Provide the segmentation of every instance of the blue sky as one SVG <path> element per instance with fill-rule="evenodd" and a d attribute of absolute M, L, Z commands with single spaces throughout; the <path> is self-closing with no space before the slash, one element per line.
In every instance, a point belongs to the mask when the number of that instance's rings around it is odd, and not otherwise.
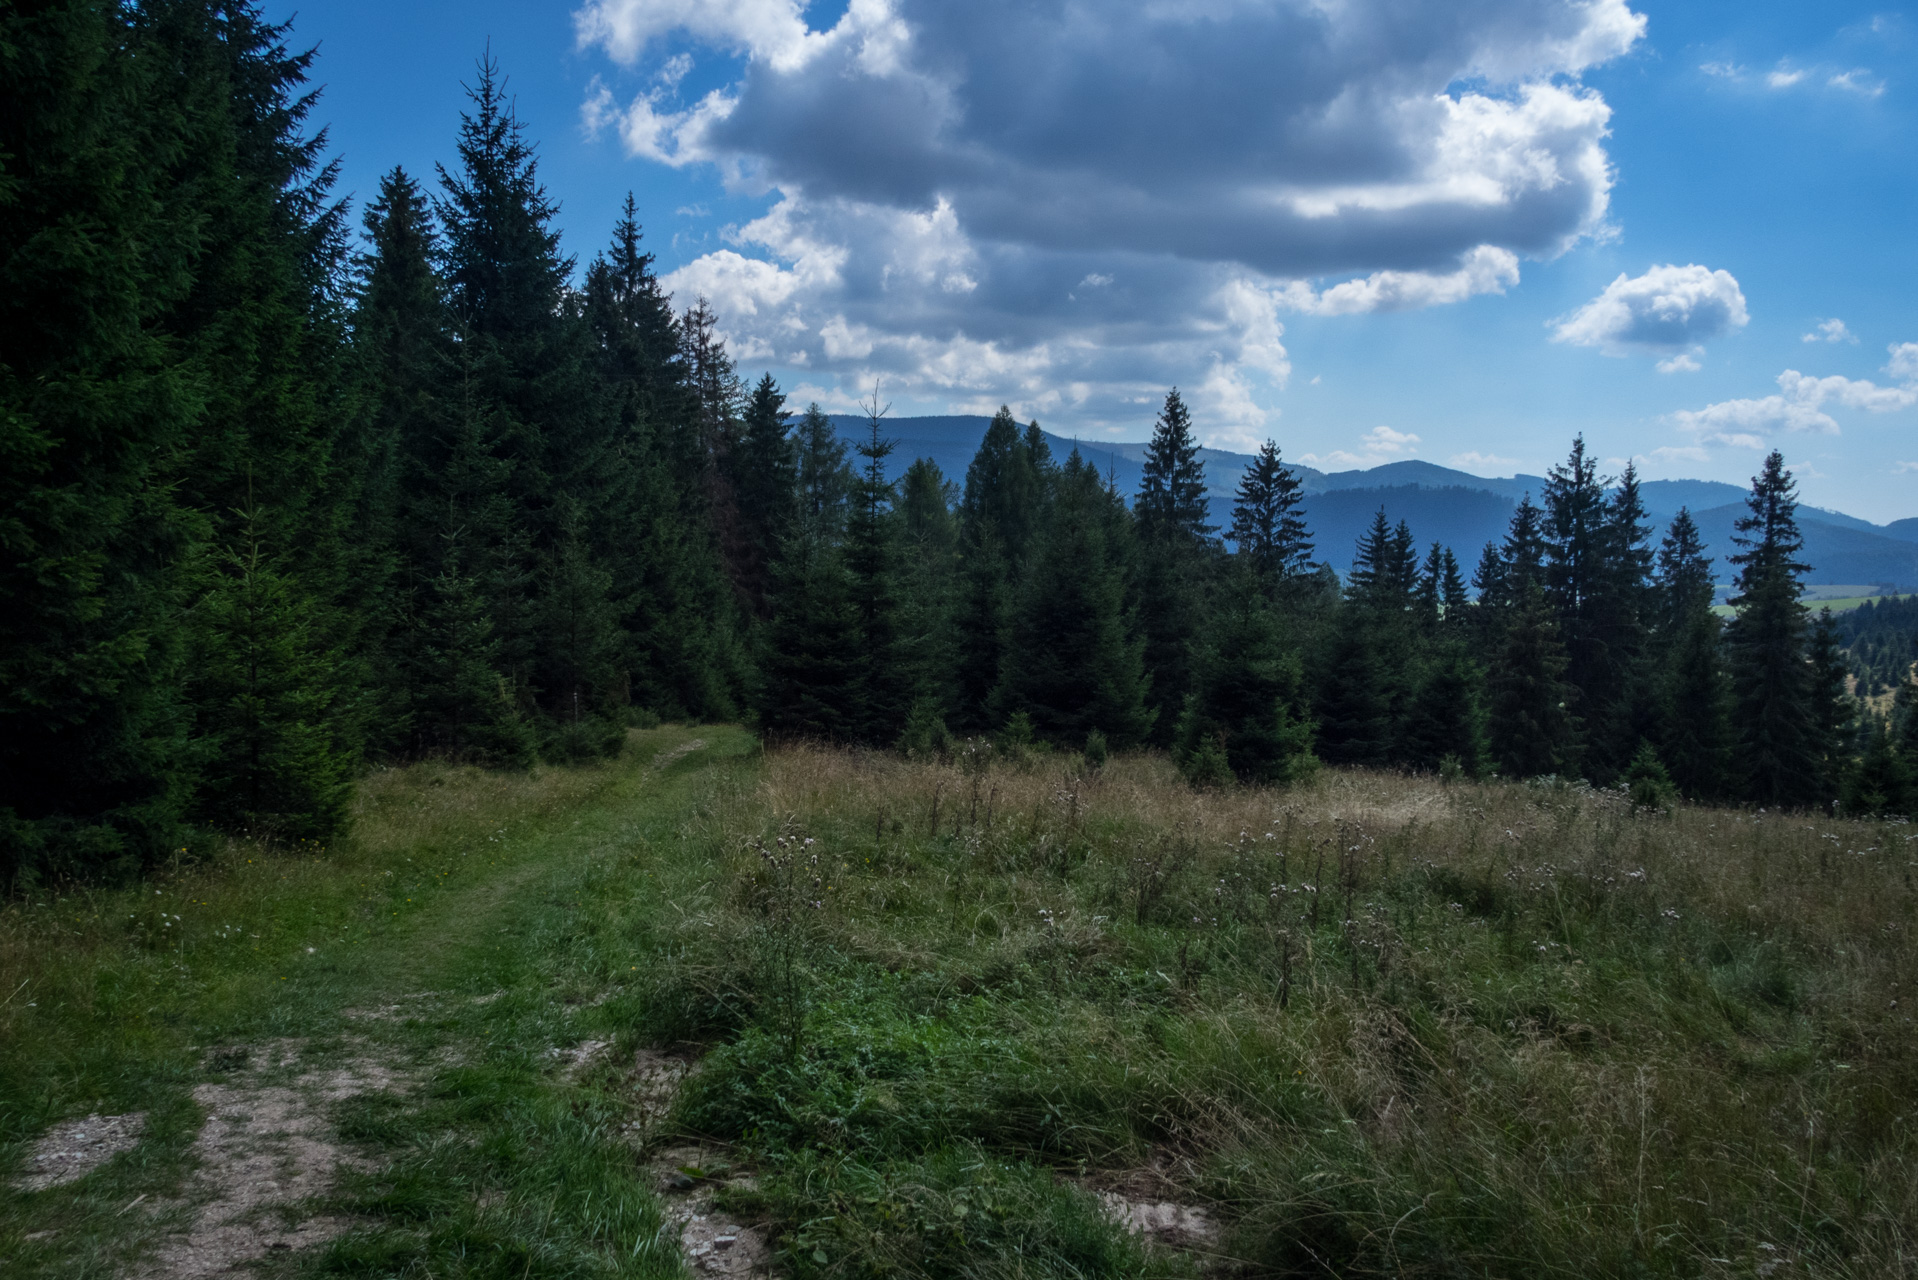
<path fill-rule="evenodd" d="M 347 190 L 363 198 L 394 163 L 424 177 L 449 157 L 465 82 L 490 41 L 533 137 L 572 252 L 586 258 L 603 242 L 628 188 L 679 303 L 709 296 L 746 374 L 768 370 L 800 398 L 844 409 L 878 380 L 895 413 L 989 411 L 1001 402 L 1063 434 L 1143 439 L 1165 386 L 1179 384 L 1208 443 L 1241 450 L 1272 436 L 1288 457 L 1329 469 L 1416 457 L 1488 475 L 1543 470 L 1581 430 L 1600 455 L 1653 476 L 1746 480 L 1768 447 L 1783 449 L 1808 501 L 1882 521 L 1918 514 L 1918 344 L 1917 127 L 1918 17 L 1870 5 L 1532 0 L 1024 3 L 909 0 L 586 0 L 573 4 L 320 2 L 293 10 L 296 40 L 321 46 L 316 74 Z"/>

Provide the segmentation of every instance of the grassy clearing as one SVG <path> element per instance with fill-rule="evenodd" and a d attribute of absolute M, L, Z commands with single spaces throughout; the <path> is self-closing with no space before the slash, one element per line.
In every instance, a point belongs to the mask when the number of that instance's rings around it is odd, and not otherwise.
<path fill-rule="evenodd" d="M 69 1277 L 125 1271 L 192 1214 L 200 1090 L 233 1075 L 233 1050 L 296 1043 L 298 1067 L 244 1067 L 248 1081 L 375 1060 L 404 1084 L 329 1104 L 331 1133 L 362 1162 L 307 1211 L 341 1216 L 344 1235 L 258 1262 L 268 1276 L 513 1278 L 677 1275 L 683 1267 L 634 1126 L 651 1105 L 632 1062 L 641 1047 L 699 1058 L 649 1149 L 696 1139 L 754 1177 L 719 1189 L 720 1206 L 773 1232 L 782 1272 L 795 1277 L 1300 1275 L 1877 1277 L 1910 1273 L 1918 1209 L 1911 945 L 1918 835 L 1910 826 L 1704 810 L 1633 814 L 1617 796 L 1580 789 L 1329 773 L 1292 790 L 1193 793 L 1158 758 L 1120 758 L 1095 775 L 1063 756 L 937 764 L 800 748 L 764 756 L 736 730 L 641 733 L 618 763 L 513 776 L 421 765 L 368 780 L 351 848 L 269 856 L 238 846 L 141 889 L 16 904 L 1 915 L 0 1122 L 11 1151 L 55 1119 L 146 1110 L 147 1139 L 79 1183 L 30 1194 L 0 1191 L 0 1251 L 8 1275 Z M 1093 1191 L 1200 1207 L 1225 1227 L 1217 1257 L 1144 1246 L 1112 1222 Z M 572 1072 L 551 1051 L 599 1041 L 613 1048 Z"/>
<path fill-rule="evenodd" d="M 971 769 L 801 749 L 772 756 L 762 779 L 699 823 L 684 860 L 653 865 L 662 905 L 631 920 L 653 955 L 629 1004 L 635 1036 L 713 1046 L 676 1111 L 684 1129 L 733 1142 L 766 1172 L 751 1206 L 780 1222 L 794 1275 L 1131 1275 L 1181 1264 L 1076 1244 L 1074 1181 L 1117 1186 L 1147 1178 L 1230 1222 L 1226 1253 L 1253 1274 L 1544 1275 L 1890 1275 L 1910 1272 L 1918 1192 L 1910 1110 L 1918 1085 L 1910 1016 L 1913 832 L 1906 826 L 1700 810 L 1634 815 L 1619 797 L 1578 788 L 1467 784 L 1333 773 L 1293 791 L 1193 794 L 1158 759 L 1124 759 L 1094 777 L 1061 760 Z"/>
<path fill-rule="evenodd" d="M 147 1111 L 147 1140 L 81 1181 L 28 1195 L 0 1188 L 0 1257 L 9 1276 L 73 1276 L 120 1272 L 191 1222 L 206 1161 L 191 1147 L 207 1116 L 193 1089 L 238 1079 L 234 1066 L 269 1058 L 263 1047 L 296 1045 L 297 1066 L 243 1070 L 248 1086 L 284 1085 L 306 1073 L 371 1061 L 401 1077 L 403 1090 L 346 1098 L 326 1108 L 341 1141 L 368 1158 L 367 1168 L 303 1211 L 347 1215 L 356 1229 L 324 1249 L 267 1258 L 268 1273 L 514 1277 L 679 1274 L 653 1195 L 616 1132 L 617 1104 L 558 1080 L 548 1050 L 609 1033 L 606 1011 L 588 1002 L 609 988 L 615 963 L 575 929 L 584 883 L 636 847 L 675 846 L 686 815 L 758 749 L 736 729 L 636 733 L 623 760 L 600 766 L 504 775 L 431 764 L 373 775 L 360 790 L 354 841 L 340 849 L 265 851 L 238 843 L 137 889 L 56 894 L 0 912 L 0 971 L 14 997 L 0 1012 L 0 1131 L 13 1158 L 54 1119 Z"/>

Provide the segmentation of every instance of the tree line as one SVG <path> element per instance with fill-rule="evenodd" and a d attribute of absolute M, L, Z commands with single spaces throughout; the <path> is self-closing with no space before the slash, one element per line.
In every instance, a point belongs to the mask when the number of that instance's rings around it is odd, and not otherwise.
<path fill-rule="evenodd" d="M 565 254 L 533 148 L 490 61 L 479 68 L 451 162 L 429 178 L 389 172 L 352 230 L 306 81 L 312 61 L 251 3 L 47 0 L 0 11 L 0 508 L 0 871 L 8 877 L 133 873 L 224 829 L 324 841 L 345 823 L 353 777 L 371 762 L 438 756 L 504 767 L 605 755 L 648 718 L 751 718 L 768 733 L 929 752 L 967 734 L 1088 751 L 1163 746 L 1197 782 L 1283 781 L 1327 763 L 1592 778 L 1661 777 L 1696 799 L 1909 806 L 1913 727 L 1908 689 L 1890 721 L 1847 696 L 1834 630 L 1799 604 L 1792 483 L 1775 456 L 1756 482 L 1738 556 L 1738 618 L 1726 627 L 1711 610 L 1712 568 L 1684 514 L 1654 548 L 1630 473 L 1609 488 L 1580 445 L 1467 580 L 1452 554 L 1378 518 L 1346 583 L 1314 559 L 1293 476 L 1269 443 L 1242 481 L 1226 527 L 1213 525 L 1189 412 L 1168 394 L 1136 495 L 1001 411 L 962 479 L 920 459 L 891 481 L 883 406 L 874 398 L 864 439 L 849 450 L 817 405 L 795 413 L 770 377 L 744 383 L 703 301 L 680 311 L 658 283 L 630 196 L 610 241 L 583 266 Z"/>

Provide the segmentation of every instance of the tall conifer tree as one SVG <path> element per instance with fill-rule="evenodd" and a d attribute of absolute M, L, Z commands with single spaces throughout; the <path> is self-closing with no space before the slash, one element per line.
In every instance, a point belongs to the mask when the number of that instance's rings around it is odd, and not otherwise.
<path fill-rule="evenodd" d="M 1651 639 L 1655 675 L 1655 738 L 1658 755 L 1682 794 L 1698 802 L 1724 798 L 1730 781 L 1731 756 L 1730 691 L 1721 665 L 1720 644 L 1722 624 L 1711 608 L 1714 592 L 1712 565 L 1689 511 L 1681 508 L 1660 547 L 1653 610 L 1655 625 Z"/>
<path fill-rule="evenodd" d="M 172 185 L 188 142 L 175 116 L 152 108 L 166 60 L 112 7 L 74 2 L 0 8 L 0 149 L 6 174 L 0 194 L 0 592 L 0 886 L 40 876 L 134 872 L 177 847 L 194 780 L 180 691 L 185 564 L 198 529 L 172 483 L 200 414 L 196 383 L 157 323 L 191 288 L 197 213 Z"/>
<path fill-rule="evenodd" d="M 1737 760 L 1746 798 L 1766 806 L 1797 806 L 1816 800 L 1823 775 L 1823 751 L 1809 663 L 1807 609 L 1800 601 L 1800 576 L 1807 567 L 1797 559 L 1804 544 L 1796 523 L 1796 486 L 1778 451 L 1771 452 L 1747 499 L 1748 514 L 1735 524 L 1733 564 L 1739 566 L 1732 605 L 1737 613 L 1726 635 L 1726 658 L 1732 684 L 1733 722 L 1739 734 Z"/>
<path fill-rule="evenodd" d="M 1236 493 L 1230 534 L 1239 556 L 1245 557 L 1269 599 L 1276 599 L 1282 585 L 1310 574 L 1313 546 L 1303 513 L 1300 483 L 1295 473 L 1283 465 L 1276 443 L 1268 439 L 1242 476 Z"/>
<path fill-rule="evenodd" d="M 1131 532 L 1121 498 L 1106 487 L 1075 449 L 1059 475 L 1057 496 L 1019 588 L 1009 627 L 1002 680 L 993 695 L 992 709 L 999 722 L 1024 711 L 1044 738 L 1078 746 L 1096 729 L 1117 747 L 1137 745 L 1151 729 L 1142 648 L 1126 608 L 1122 549 L 1113 544 Z"/>
<path fill-rule="evenodd" d="M 1134 503 L 1139 543 L 1139 612 L 1151 685 L 1150 700 L 1160 741 L 1169 741 L 1191 683 L 1192 645 L 1200 630 L 1215 550 L 1214 529 L 1209 520 L 1204 471 L 1187 406 L 1175 388 L 1168 393 L 1147 447 L 1140 489 Z"/>

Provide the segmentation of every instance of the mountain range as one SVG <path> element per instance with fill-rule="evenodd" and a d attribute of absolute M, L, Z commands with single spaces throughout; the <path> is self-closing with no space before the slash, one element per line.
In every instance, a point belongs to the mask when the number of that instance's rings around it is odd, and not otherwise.
<path fill-rule="evenodd" d="M 1393 524 L 1405 519 L 1422 547 L 1435 541 L 1450 547 L 1469 576 L 1486 543 L 1502 539 L 1516 504 L 1526 493 L 1541 501 L 1545 480 L 1543 476 L 1482 477 L 1419 460 L 1405 460 L 1365 469 L 1330 472 L 1288 462 L 1301 481 L 1306 514 L 1320 556 L 1342 575 L 1349 571 L 1356 543 L 1381 508 Z M 1918 516 L 1881 525 L 1825 508 L 1800 506 L 1798 515 L 1805 542 L 1808 584 L 1857 586 L 1860 590 L 1918 590 Z M 1681 479 L 1644 481 L 1640 492 L 1658 533 L 1681 508 L 1689 508 L 1717 562 L 1719 579 L 1729 580 L 1733 524 L 1744 512 L 1745 488 L 1721 482 Z M 983 416 L 949 415 L 885 419 L 881 434 L 897 443 L 887 468 L 894 479 L 918 457 L 932 459 L 951 482 L 961 485 L 990 419 Z M 1076 448 L 1129 496 L 1139 489 L 1147 445 L 1137 442 L 1078 440 L 1045 433 L 1058 462 Z M 1252 456 L 1202 448 L 1213 522 L 1228 525 L 1233 493 Z M 849 442 L 865 439 L 868 428 L 863 416 L 832 415 L 836 431 Z"/>

